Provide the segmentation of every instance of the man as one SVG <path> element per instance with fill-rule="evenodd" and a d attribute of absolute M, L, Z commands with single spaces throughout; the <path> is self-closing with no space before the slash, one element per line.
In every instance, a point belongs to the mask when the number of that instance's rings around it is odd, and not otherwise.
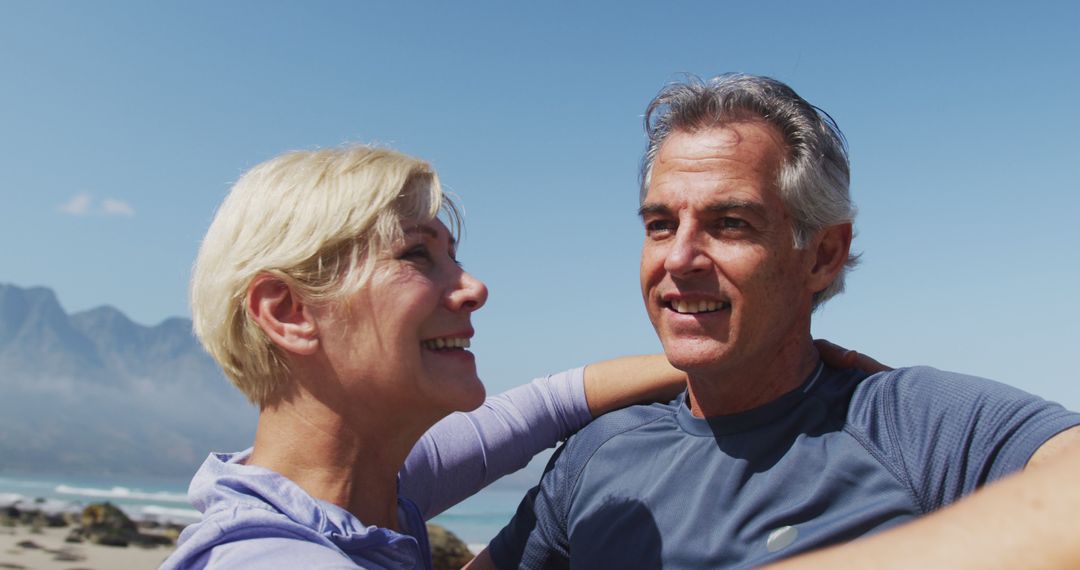
<path fill-rule="evenodd" d="M 500 567 L 669 568 L 755 567 L 811 550 L 852 540 L 915 520 L 973 493 L 976 507 L 937 528 L 980 528 L 989 513 L 1010 515 L 1010 498 L 981 487 L 1058 452 L 1056 472 L 1030 473 L 1040 480 L 1020 486 L 1040 494 L 1032 501 L 1052 502 L 1054 492 L 1076 495 L 1069 477 L 1080 463 L 1080 415 L 1001 384 L 923 367 L 873 374 L 822 365 L 810 337 L 811 312 L 842 289 L 845 270 L 856 262 L 850 251 L 854 210 L 848 194 L 849 169 L 843 138 L 833 121 L 782 83 L 763 77 L 729 75 L 668 86 L 649 106 L 645 120 L 650 141 L 643 162 L 640 212 L 645 228 L 640 277 L 646 308 L 670 362 L 688 374 L 688 391 L 672 404 L 635 407 L 605 416 L 575 436 L 554 456 L 539 486 L 527 495 L 513 520 L 476 561 Z M 969 559 L 1008 545 L 992 524 L 938 548 L 938 563 L 957 550 Z M 890 539 L 893 532 L 864 548 L 864 565 L 879 552 L 919 555 L 918 545 L 934 542 L 933 533 Z M 834 560 L 851 562 L 840 548 Z M 1075 463 L 1060 468 L 1062 457 Z"/>

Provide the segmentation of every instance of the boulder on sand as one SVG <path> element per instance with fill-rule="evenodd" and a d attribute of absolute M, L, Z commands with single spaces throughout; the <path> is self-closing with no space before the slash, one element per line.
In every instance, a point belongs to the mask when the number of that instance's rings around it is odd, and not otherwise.
<path fill-rule="evenodd" d="M 434 524 L 428 524 L 427 527 L 432 554 L 433 568 L 437 570 L 457 570 L 470 561 L 473 557 L 466 544 L 455 535 L 441 526 Z"/>
<path fill-rule="evenodd" d="M 91 504 L 84 508 L 81 515 L 81 529 L 78 531 L 82 538 L 96 544 L 112 546 L 126 546 L 139 538 L 139 532 L 134 522 L 118 508 L 109 502 Z"/>

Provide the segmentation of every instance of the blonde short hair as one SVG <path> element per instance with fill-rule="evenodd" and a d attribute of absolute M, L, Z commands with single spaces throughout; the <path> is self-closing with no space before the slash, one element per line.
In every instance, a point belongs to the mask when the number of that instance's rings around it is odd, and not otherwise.
<path fill-rule="evenodd" d="M 389 149 L 357 145 L 338 148 L 287 153 L 255 166 L 241 177 L 219 208 L 202 243 L 193 270 L 190 297 L 195 332 L 207 351 L 215 358 L 231 381 L 256 405 L 263 406 L 279 397 L 290 374 L 279 350 L 247 313 L 246 299 L 249 286 L 259 274 L 271 274 L 293 287 L 306 302 L 327 302 L 362 287 L 370 275 L 377 253 L 401 238 L 401 226 L 404 221 L 427 222 L 443 211 L 453 234 L 461 227 L 458 209 L 442 191 L 436 174 L 428 163 Z"/>

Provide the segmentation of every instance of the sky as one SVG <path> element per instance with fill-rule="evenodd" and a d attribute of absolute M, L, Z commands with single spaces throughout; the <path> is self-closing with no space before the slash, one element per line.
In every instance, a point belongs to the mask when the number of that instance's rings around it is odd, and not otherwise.
<path fill-rule="evenodd" d="M 380 143 L 429 160 L 465 209 L 466 233 L 458 256 L 492 291 L 487 305 L 476 314 L 473 350 L 490 391 L 502 390 L 539 375 L 599 359 L 660 350 L 641 301 L 637 264 L 644 232 L 637 215 L 637 163 L 644 146 L 642 111 L 661 87 L 690 73 L 706 77 L 733 70 L 779 78 L 836 119 L 849 141 L 860 267 L 849 276 L 848 291 L 815 313 L 813 333 L 897 366 L 923 364 L 1001 380 L 1080 410 L 1080 385 L 1071 356 L 1080 344 L 1080 187 L 1073 173 L 1080 153 L 1080 35 L 1077 3 L 921 2 L 415 2 L 99 2 L 1 1 L 0 6 L 0 243 L 0 282 L 53 288 L 68 312 L 111 304 L 145 325 L 188 314 L 186 295 L 190 266 L 216 207 L 243 171 L 282 152 L 352 143 Z"/>

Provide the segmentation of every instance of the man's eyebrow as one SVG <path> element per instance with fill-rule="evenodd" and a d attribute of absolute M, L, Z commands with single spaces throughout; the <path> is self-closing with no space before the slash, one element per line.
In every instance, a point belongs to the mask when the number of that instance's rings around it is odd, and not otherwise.
<path fill-rule="evenodd" d="M 704 210 L 714 214 L 721 214 L 736 210 L 749 210 L 752 214 L 766 218 L 766 209 L 763 204 L 758 202 L 741 200 L 726 200 L 712 203 L 705 206 Z M 638 209 L 638 215 L 643 218 L 650 216 L 656 216 L 667 217 L 673 215 L 671 209 L 662 204 L 654 203 L 645 203 Z"/>
<path fill-rule="evenodd" d="M 763 204 L 758 202 L 741 200 L 729 200 L 710 204 L 705 207 L 706 211 L 716 214 L 721 214 L 736 210 L 748 210 L 753 214 L 760 217 L 767 217 L 767 211 Z"/>
<path fill-rule="evenodd" d="M 639 207 L 638 212 L 639 217 L 644 218 L 648 216 L 671 216 L 671 210 L 666 206 L 656 203 L 644 203 Z"/>

